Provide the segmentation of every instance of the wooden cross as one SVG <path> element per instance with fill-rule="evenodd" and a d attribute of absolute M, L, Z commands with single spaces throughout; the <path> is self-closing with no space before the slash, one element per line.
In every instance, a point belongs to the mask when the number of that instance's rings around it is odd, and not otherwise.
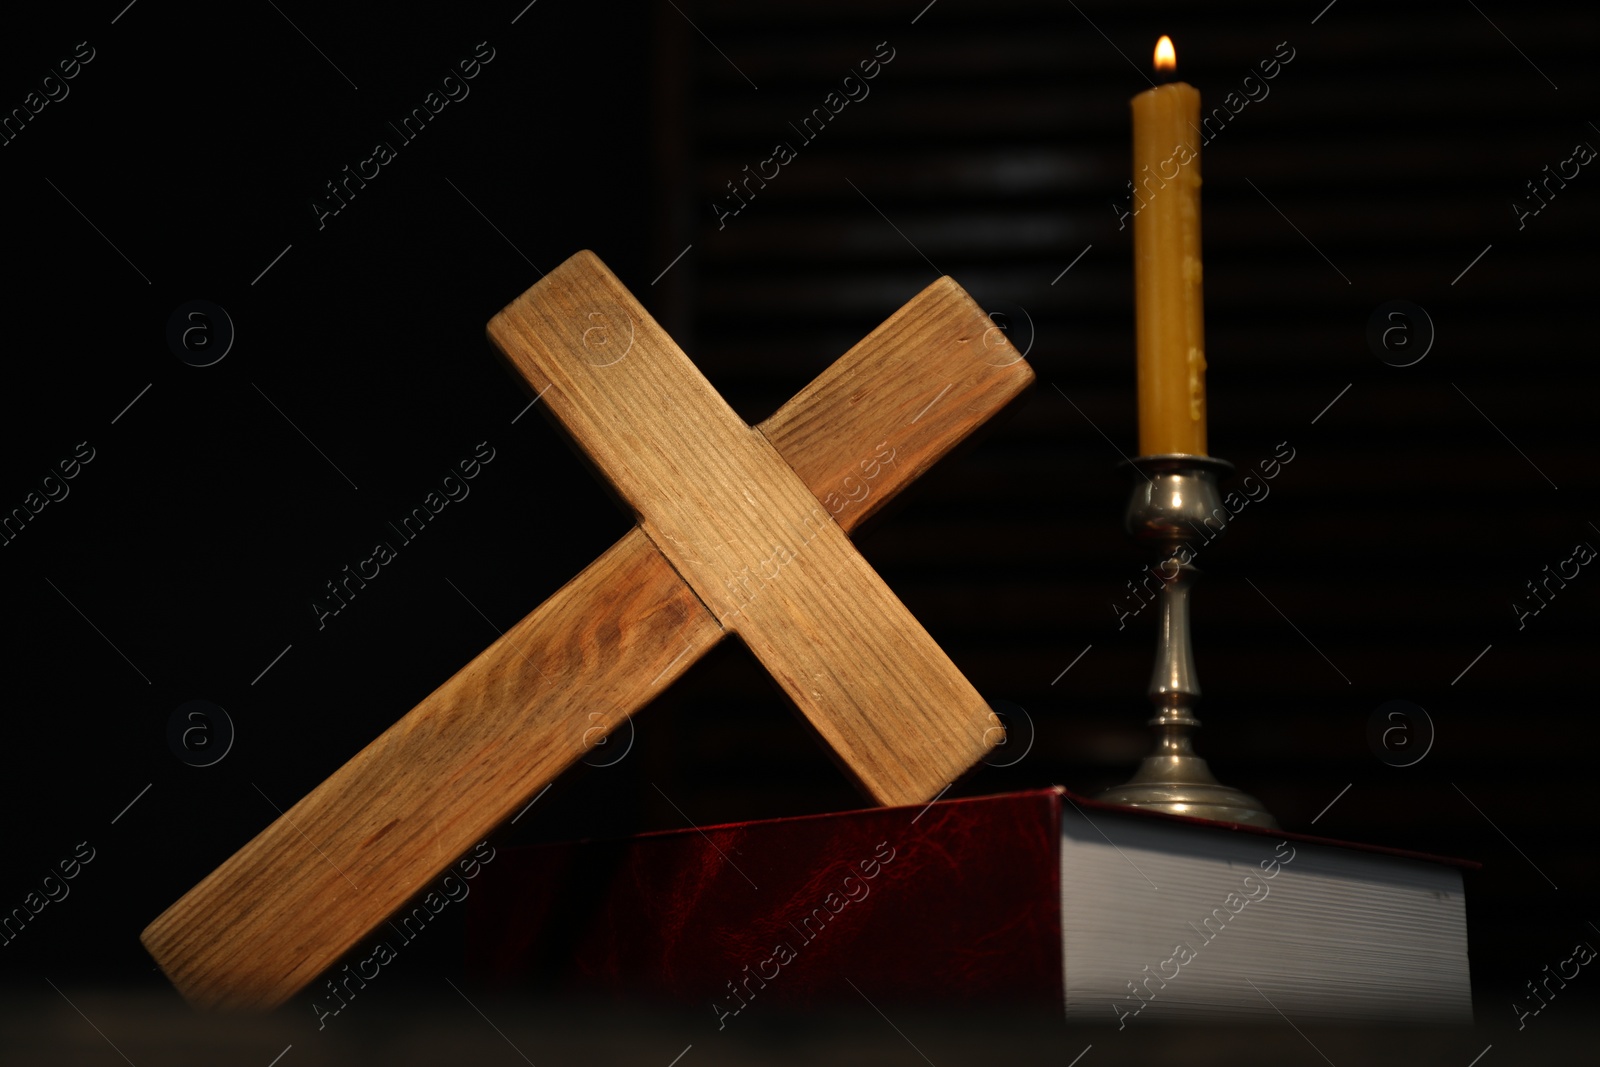
<path fill-rule="evenodd" d="M 738 635 L 788 694 L 847 774 L 879 804 L 923 803 L 970 768 L 1005 735 L 992 711 L 845 536 L 1032 383 L 1033 372 L 980 308 L 948 277 L 931 284 L 757 428 L 745 425 L 597 256 L 580 251 L 494 317 L 488 335 L 639 518 L 629 533 L 159 916 L 141 935 L 145 946 L 186 999 L 207 1007 L 262 1008 L 278 1005 L 307 985 L 589 749 L 599 728 L 612 729 L 650 701 L 730 632 Z"/>

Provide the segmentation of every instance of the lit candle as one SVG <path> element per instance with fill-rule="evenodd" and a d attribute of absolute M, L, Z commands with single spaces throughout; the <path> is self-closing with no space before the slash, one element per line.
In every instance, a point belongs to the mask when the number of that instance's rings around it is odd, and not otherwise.
<path fill-rule="evenodd" d="M 1200 234 L 1199 92 L 1189 84 L 1174 81 L 1138 94 L 1130 101 L 1133 115 L 1133 190 L 1139 450 L 1144 455 L 1206 452 L 1205 372 Z M 1176 71 L 1176 57 L 1170 38 L 1162 36 L 1155 50 L 1156 71 Z"/>

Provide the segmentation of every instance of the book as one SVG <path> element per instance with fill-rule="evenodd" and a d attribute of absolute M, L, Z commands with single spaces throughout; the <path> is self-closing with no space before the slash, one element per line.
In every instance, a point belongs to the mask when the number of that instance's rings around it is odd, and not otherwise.
<path fill-rule="evenodd" d="M 467 967 L 490 986 L 531 985 L 571 993 L 701 1004 L 725 1027 L 757 1003 L 806 1008 L 851 1001 L 973 1006 L 985 1003 L 1059 1005 L 1069 1019 L 1133 1027 L 1154 1021 L 1251 1020 L 1470 1022 L 1472 1017 L 1463 877 L 1471 862 L 1103 804 L 1056 787 L 990 796 L 644 834 L 633 838 L 510 848 L 468 903 Z"/>

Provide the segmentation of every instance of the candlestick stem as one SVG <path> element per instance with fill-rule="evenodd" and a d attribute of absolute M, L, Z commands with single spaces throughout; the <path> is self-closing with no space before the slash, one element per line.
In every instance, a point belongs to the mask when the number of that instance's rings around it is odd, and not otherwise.
<path fill-rule="evenodd" d="M 1193 751 L 1193 734 L 1202 725 L 1192 710 L 1201 695 L 1192 649 L 1189 600 L 1199 570 L 1193 565 L 1191 541 L 1209 542 L 1225 527 L 1228 515 L 1217 488 L 1218 476 L 1233 469 L 1226 461 L 1199 455 L 1173 454 L 1140 457 L 1130 462 L 1139 474 L 1124 522 L 1129 533 L 1139 544 L 1157 549 L 1161 561 L 1151 570 L 1161 583 L 1157 653 L 1147 694 L 1157 712 L 1148 724 L 1155 731 L 1155 748 L 1130 781 L 1099 796 L 1107 802 L 1221 821 L 1276 828 L 1278 823 L 1256 798 L 1218 782 L 1203 759 Z"/>

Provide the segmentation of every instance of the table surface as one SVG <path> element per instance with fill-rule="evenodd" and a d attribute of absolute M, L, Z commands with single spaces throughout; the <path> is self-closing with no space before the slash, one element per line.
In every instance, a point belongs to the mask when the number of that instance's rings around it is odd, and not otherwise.
<path fill-rule="evenodd" d="M 1004 1063 L 1091 1067 L 1181 1062 L 1187 1067 L 1253 1062 L 1286 1064 L 1445 1065 L 1588 1062 L 1600 1030 L 1591 1004 L 1556 1001 L 1518 1033 L 1512 1012 L 1496 1013 L 1481 1002 L 1476 1026 L 1357 1028 L 1294 1025 L 1278 1018 L 1256 1026 L 1069 1026 L 1054 1016 L 999 1010 L 958 1015 L 905 1008 L 805 1014 L 768 1010 L 756 1002 L 719 1032 L 713 1013 L 668 1012 L 658 1008 L 538 1003 L 532 996 L 494 996 L 442 979 L 420 989 L 388 990 L 380 1002 L 354 1001 L 320 1031 L 308 1006 L 298 1001 L 270 1015 L 220 1015 L 195 1012 L 169 993 L 74 986 L 0 989 L 0 1064 L 162 1064 L 168 1067 L 223 1064 L 289 1067 L 367 1061 L 393 1067 L 403 1065 L 617 1063 L 687 1067 L 721 1064 L 934 1064 L 938 1067 Z"/>

